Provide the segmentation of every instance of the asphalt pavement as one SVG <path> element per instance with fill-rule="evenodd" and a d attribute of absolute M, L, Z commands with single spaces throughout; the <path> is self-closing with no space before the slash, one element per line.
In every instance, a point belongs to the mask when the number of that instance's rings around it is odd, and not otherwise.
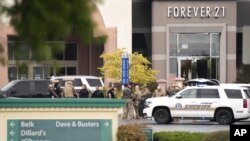
<path fill-rule="evenodd" d="M 169 124 L 158 124 L 153 121 L 154 120 L 146 119 L 133 119 L 129 120 L 125 119 L 119 119 L 119 125 L 132 124 L 140 124 L 144 125 L 153 129 L 153 132 L 170 131 L 177 131 L 196 132 L 206 132 L 225 131 L 229 131 L 229 125 L 220 125 L 216 122 L 212 122 L 207 120 L 180 120 L 174 121 Z M 250 125 L 250 119 L 246 120 L 245 120 L 234 123 L 234 124 L 239 125 Z"/>

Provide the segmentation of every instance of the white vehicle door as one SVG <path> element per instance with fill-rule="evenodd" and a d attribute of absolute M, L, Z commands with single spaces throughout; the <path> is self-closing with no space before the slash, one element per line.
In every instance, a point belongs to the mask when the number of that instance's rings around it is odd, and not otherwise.
<path fill-rule="evenodd" d="M 220 102 L 220 97 L 219 92 L 217 88 L 202 88 L 197 90 L 197 105 L 196 110 L 198 113 L 198 117 L 202 119 L 209 117 L 209 118 L 213 118 L 214 116 L 215 109 L 219 106 Z"/>
<path fill-rule="evenodd" d="M 171 116 L 174 117 L 178 117 L 182 118 L 189 117 L 197 117 L 197 112 L 194 110 L 193 105 L 196 105 L 197 101 L 196 102 L 197 89 L 195 88 L 191 88 L 183 91 L 175 97 L 174 107 L 172 108 L 171 109 Z"/>

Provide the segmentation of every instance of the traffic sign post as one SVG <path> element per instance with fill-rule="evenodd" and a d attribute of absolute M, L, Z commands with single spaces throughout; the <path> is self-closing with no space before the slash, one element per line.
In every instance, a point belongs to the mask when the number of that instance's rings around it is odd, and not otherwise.
<path fill-rule="evenodd" d="M 122 85 L 128 84 L 129 82 L 129 58 L 127 54 L 128 53 L 123 53 L 122 56 Z"/>

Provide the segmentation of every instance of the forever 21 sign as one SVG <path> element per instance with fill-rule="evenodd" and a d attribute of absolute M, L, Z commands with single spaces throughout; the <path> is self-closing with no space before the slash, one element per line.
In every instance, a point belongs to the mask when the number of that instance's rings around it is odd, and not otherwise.
<path fill-rule="evenodd" d="M 190 6 L 186 7 L 168 7 L 167 10 L 167 14 L 170 19 L 171 17 L 178 18 L 188 18 L 195 17 L 208 18 L 212 17 L 216 18 L 220 18 L 225 17 L 225 7 L 218 7 L 220 6 L 213 7 L 209 7 L 203 6 L 205 7 L 199 7 L 195 6 L 193 7 Z"/>

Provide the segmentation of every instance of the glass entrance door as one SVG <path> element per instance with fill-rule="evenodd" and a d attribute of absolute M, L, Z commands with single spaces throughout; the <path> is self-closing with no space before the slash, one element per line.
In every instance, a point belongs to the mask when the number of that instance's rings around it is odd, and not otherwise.
<path fill-rule="evenodd" d="M 186 78 L 185 79 L 185 80 L 197 78 L 210 78 L 210 62 L 208 58 L 194 57 L 181 57 L 179 58 L 178 59 L 178 77 Z"/>
<path fill-rule="evenodd" d="M 169 47 L 169 71 L 171 76 L 177 77 L 181 77 L 187 79 L 200 78 L 215 79 L 219 80 L 220 68 L 220 33 L 170 33 L 169 42 L 170 40 Z"/>

